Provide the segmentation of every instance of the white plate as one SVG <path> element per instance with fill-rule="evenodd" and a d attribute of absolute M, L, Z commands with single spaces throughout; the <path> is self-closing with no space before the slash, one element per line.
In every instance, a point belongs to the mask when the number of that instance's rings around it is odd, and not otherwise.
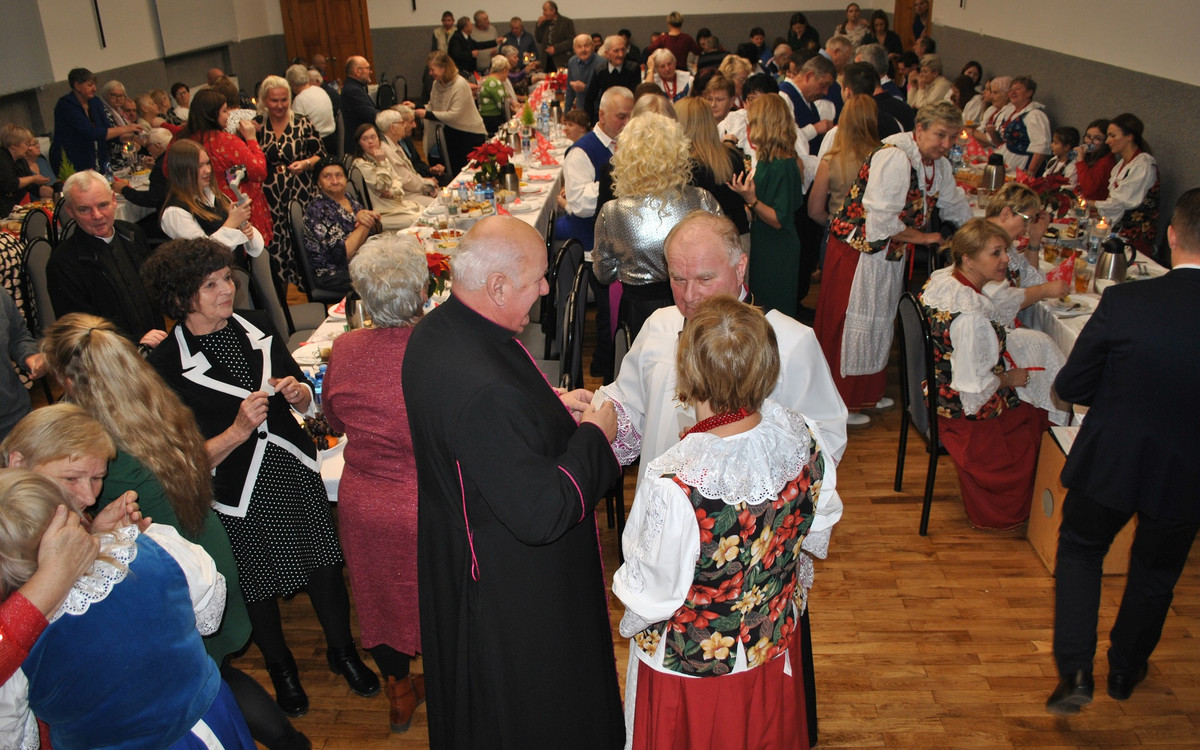
<path fill-rule="evenodd" d="M 345 308 L 346 302 L 345 298 L 339 302 L 330 306 L 327 311 L 329 318 L 336 320 L 344 320 L 346 316 Z"/>
<path fill-rule="evenodd" d="M 542 187 L 531 185 L 529 186 L 523 186 L 520 191 L 521 195 L 538 195 L 546 192 L 547 188 L 543 186 Z"/>
<path fill-rule="evenodd" d="M 323 344 L 315 343 L 307 343 L 296 349 L 292 354 L 293 358 L 299 366 L 315 366 L 320 364 L 320 350 Z M 330 346 L 327 342 L 324 346 Z"/>
<path fill-rule="evenodd" d="M 530 203 L 516 203 L 507 205 L 506 208 L 510 213 L 525 213 L 534 211 L 537 207 Z"/>
<path fill-rule="evenodd" d="M 446 214 L 447 210 L 446 206 L 438 204 L 430 204 L 425 208 L 423 213 L 430 216 L 437 216 Z"/>

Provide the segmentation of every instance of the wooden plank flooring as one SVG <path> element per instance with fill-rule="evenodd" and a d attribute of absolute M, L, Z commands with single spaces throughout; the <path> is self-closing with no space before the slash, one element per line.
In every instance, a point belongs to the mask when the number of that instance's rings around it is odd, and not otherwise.
<path fill-rule="evenodd" d="M 839 490 L 845 504 L 845 515 L 834 532 L 828 560 L 819 563 L 811 601 L 821 748 L 1057 748 L 1200 747 L 1200 554 L 1194 553 L 1176 589 L 1175 601 L 1147 679 L 1127 702 L 1117 703 L 1104 694 L 1106 640 L 1126 579 L 1105 577 L 1100 621 L 1096 701 L 1073 718 L 1046 715 L 1042 704 L 1057 681 L 1051 652 L 1054 583 L 1023 536 L 972 531 L 963 511 L 952 461 L 941 459 L 928 538 L 917 535 L 925 460 L 918 438 L 912 438 L 903 494 L 892 492 L 899 414 L 893 410 L 852 436 L 839 470 Z M 428 748 L 425 706 L 420 707 L 407 734 L 393 736 L 388 729 L 386 697 L 358 698 L 324 664 L 324 639 L 305 595 L 282 604 L 284 624 L 312 704 L 310 713 L 295 722 L 319 750 Z M 602 511 L 598 515 L 608 579 L 617 565 L 615 531 L 606 527 Z M 269 687 L 269 678 L 254 646 L 236 663 Z M 629 653 L 625 641 L 616 636 L 615 644 L 621 681 Z M 609 596 L 614 635 L 622 612 L 620 601 Z M 627 503 L 633 500 L 632 480 L 627 482 Z M 894 370 L 889 395 L 896 397 Z"/>

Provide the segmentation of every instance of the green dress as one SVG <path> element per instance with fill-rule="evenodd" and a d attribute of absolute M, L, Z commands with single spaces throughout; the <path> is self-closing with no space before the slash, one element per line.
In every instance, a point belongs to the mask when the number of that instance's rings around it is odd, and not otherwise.
<path fill-rule="evenodd" d="M 751 249 L 749 257 L 749 286 L 757 303 L 769 309 L 775 309 L 791 317 L 796 316 L 798 301 L 797 297 L 800 266 L 800 240 L 796 229 L 794 215 L 803 205 L 802 175 L 796 160 L 784 158 L 768 162 L 758 161 L 754 178 L 757 199 L 774 209 L 781 225 L 779 229 L 772 228 L 760 218 L 755 218 L 751 225 Z"/>
<path fill-rule="evenodd" d="M 192 538 L 183 531 L 160 482 L 140 461 L 128 454 L 118 451 L 116 457 L 109 462 L 107 475 L 96 508 L 102 509 L 129 490 L 137 492 L 141 513 L 156 522 L 176 528 L 184 538 L 202 547 L 214 559 L 217 570 L 226 578 L 227 599 L 222 625 L 214 634 L 204 637 L 204 645 L 219 667 L 226 657 L 241 650 L 249 640 L 251 628 L 229 539 L 215 512 L 209 511 L 200 538 Z"/>

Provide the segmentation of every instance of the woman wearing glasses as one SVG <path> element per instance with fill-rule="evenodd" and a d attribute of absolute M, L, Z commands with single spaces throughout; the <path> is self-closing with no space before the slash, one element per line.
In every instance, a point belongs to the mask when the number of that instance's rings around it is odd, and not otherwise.
<path fill-rule="evenodd" d="M 1080 146 L 1076 148 L 1077 157 L 1075 161 L 1079 195 L 1087 200 L 1105 200 L 1108 196 L 1108 182 L 1116 161 L 1106 142 L 1106 136 L 1109 123 L 1109 119 L 1101 118 L 1090 123 L 1087 127 Z"/>

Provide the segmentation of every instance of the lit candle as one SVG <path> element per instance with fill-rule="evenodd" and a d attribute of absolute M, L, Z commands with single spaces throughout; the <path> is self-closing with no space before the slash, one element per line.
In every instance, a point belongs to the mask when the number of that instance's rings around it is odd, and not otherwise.
<path fill-rule="evenodd" d="M 1110 226 L 1105 218 L 1101 217 L 1095 227 L 1095 232 L 1097 236 L 1106 238 L 1110 232 Z"/>

